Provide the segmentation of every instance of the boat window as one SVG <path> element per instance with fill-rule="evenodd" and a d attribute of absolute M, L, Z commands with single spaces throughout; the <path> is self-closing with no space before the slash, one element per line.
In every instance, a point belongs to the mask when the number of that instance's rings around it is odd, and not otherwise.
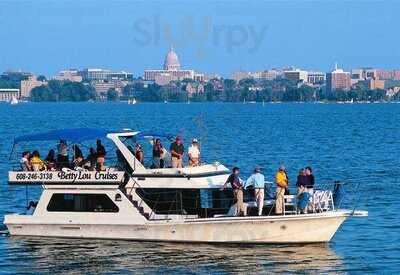
<path fill-rule="evenodd" d="M 122 199 L 121 194 L 117 193 L 115 196 L 115 201 L 122 201 Z"/>
<path fill-rule="evenodd" d="M 77 194 L 67 193 L 69 194 L 61 193 L 57 194 L 53 194 L 47 207 L 48 212 L 53 212 L 57 211 L 62 212 L 118 212 L 119 210 L 117 206 L 106 194 Z"/>

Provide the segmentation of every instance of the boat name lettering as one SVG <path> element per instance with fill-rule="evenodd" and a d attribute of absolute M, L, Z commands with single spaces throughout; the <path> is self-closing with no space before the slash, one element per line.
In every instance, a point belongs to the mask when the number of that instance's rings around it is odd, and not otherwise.
<path fill-rule="evenodd" d="M 67 172 L 62 171 L 58 172 L 58 178 L 62 180 L 70 180 L 74 181 L 79 180 L 117 180 L 118 178 L 118 173 L 106 172 L 96 172 L 94 173 L 82 171 L 78 171 L 68 172 Z"/>
<path fill-rule="evenodd" d="M 110 172 L 105 173 L 101 173 L 97 172 L 95 175 L 95 179 L 98 180 L 117 180 L 118 178 L 118 173 L 108 173 Z"/>

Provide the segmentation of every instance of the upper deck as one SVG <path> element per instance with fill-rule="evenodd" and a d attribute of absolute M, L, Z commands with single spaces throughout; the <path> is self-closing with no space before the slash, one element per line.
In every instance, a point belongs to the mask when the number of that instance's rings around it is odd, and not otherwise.
<path fill-rule="evenodd" d="M 154 169 L 144 165 L 136 158 L 134 152 L 129 148 L 131 144 L 141 141 L 148 141 L 150 144 L 156 138 L 164 138 L 171 141 L 172 135 L 158 133 L 133 131 L 127 129 L 119 132 L 100 129 L 70 129 L 66 130 L 57 130 L 48 132 L 22 136 L 15 138 L 13 150 L 21 143 L 28 142 L 44 141 L 67 140 L 73 144 L 81 144 L 85 141 L 99 139 L 109 139 L 120 153 L 119 158 L 113 163 L 109 160 L 107 167 L 102 171 L 95 171 L 78 167 L 78 169 L 71 169 L 65 168 L 58 170 L 53 169 L 49 170 L 33 171 L 9 171 L 9 184 L 27 184 L 56 185 L 60 187 L 63 185 L 97 185 L 101 186 L 108 185 L 112 185 L 117 186 L 123 184 L 128 188 L 136 184 L 142 188 L 218 188 L 223 185 L 229 174 L 229 170 L 223 165 L 217 162 L 211 164 L 201 163 L 201 165 L 193 167 L 174 168 L 168 167 Z M 114 152 L 108 148 L 109 153 L 107 158 Z"/>

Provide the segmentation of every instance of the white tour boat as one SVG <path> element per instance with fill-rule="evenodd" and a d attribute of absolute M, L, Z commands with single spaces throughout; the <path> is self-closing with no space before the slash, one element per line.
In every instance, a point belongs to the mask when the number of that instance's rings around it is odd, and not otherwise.
<path fill-rule="evenodd" d="M 345 219 L 351 216 L 366 216 L 368 212 L 342 209 L 334 203 L 334 193 L 329 190 L 316 190 L 309 205 L 313 210 L 307 214 L 301 214 L 296 209 L 296 196 L 287 196 L 285 200 L 285 214 L 279 216 L 273 215 L 274 199 L 266 196 L 263 216 L 258 216 L 253 196 L 245 195 L 248 217 L 236 217 L 231 214 L 235 212 L 231 189 L 220 191 L 230 172 L 225 166 L 219 163 L 205 164 L 196 167 L 148 169 L 137 160 L 131 150 L 131 146 L 138 142 L 151 141 L 155 138 L 171 139 L 171 135 L 132 131 L 127 129 L 119 132 L 110 132 L 99 129 L 69 129 L 22 136 L 15 138 L 13 152 L 17 151 L 18 145 L 25 142 L 68 140 L 72 144 L 83 144 L 89 140 L 108 139 L 117 147 L 119 157 L 116 165 L 110 165 L 105 171 L 73 170 L 64 168 L 59 171 L 9 171 L 9 184 L 22 185 L 40 185 L 43 191 L 38 202 L 29 202 L 28 207 L 33 206 L 33 213 L 5 215 L 4 222 L 11 235 L 82 238 L 116 239 L 154 241 L 226 243 L 302 243 L 329 242 Z M 108 148 L 107 162 L 112 151 Z"/>

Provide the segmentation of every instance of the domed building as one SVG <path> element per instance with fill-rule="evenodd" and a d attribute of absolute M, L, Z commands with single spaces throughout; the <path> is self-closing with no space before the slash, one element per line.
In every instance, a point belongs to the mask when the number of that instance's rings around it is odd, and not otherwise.
<path fill-rule="evenodd" d="M 169 71 L 175 71 L 180 70 L 180 65 L 178 57 L 176 53 L 174 51 L 172 46 L 167 54 L 164 63 L 164 70 Z"/>
<path fill-rule="evenodd" d="M 181 67 L 178 56 L 172 46 L 165 57 L 163 70 L 144 70 L 144 79 L 147 81 L 153 81 L 159 85 L 165 85 L 172 81 L 187 79 L 191 79 L 202 80 L 204 77 L 204 75 L 195 73 L 195 70 L 182 70 Z"/>

